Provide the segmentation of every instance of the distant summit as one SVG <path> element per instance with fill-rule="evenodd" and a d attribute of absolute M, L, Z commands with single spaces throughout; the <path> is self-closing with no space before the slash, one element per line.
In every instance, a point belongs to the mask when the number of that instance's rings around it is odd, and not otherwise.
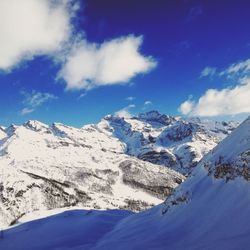
<path fill-rule="evenodd" d="M 220 141 L 233 131 L 239 124 L 235 122 L 220 122 L 204 120 L 197 118 L 185 119 L 178 117 L 174 117 L 159 113 L 158 111 L 149 111 L 151 112 L 141 113 L 137 116 L 127 118 L 110 115 L 105 117 L 102 121 L 95 126 L 101 131 L 108 135 L 116 138 L 125 144 L 127 154 L 134 156 L 143 160 L 169 167 L 178 171 L 185 175 L 189 175 L 202 157 L 214 147 Z"/>

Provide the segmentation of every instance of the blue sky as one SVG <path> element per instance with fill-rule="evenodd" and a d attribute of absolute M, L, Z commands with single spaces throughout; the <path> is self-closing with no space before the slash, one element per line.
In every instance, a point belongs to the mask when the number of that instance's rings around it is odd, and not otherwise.
<path fill-rule="evenodd" d="M 132 0 L 121 1 L 109 0 L 64 1 L 38 0 L 3 0 L 0 4 L 0 65 L 0 124 L 6 126 L 12 123 L 20 124 L 30 119 L 36 119 L 46 123 L 61 122 L 78 127 L 88 123 L 95 123 L 107 114 L 113 113 L 129 115 L 154 109 L 172 115 L 200 116 L 215 119 L 243 119 L 250 113 L 250 34 L 249 1 L 233 0 L 207 1 L 175 0 L 150 0 L 146 1 Z"/>

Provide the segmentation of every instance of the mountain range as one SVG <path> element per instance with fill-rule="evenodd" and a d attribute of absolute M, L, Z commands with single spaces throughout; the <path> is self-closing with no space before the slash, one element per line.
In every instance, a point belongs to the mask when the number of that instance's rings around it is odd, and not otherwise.
<path fill-rule="evenodd" d="M 35 249 L 87 249 L 91 250 L 126 249 L 151 249 L 155 250 L 170 249 L 183 250 L 204 249 L 208 250 L 213 249 L 217 250 L 224 249 L 234 250 L 238 249 L 247 250 L 250 243 L 249 233 L 250 193 L 249 185 L 250 175 L 250 116 L 200 160 L 190 176 L 173 191 L 164 202 L 147 210 L 137 213 L 120 210 L 99 211 L 95 210 L 67 210 L 62 212 L 56 211 L 54 215 L 48 214 L 29 222 L 30 217 L 24 216 L 21 220 L 22 224 L 11 228 L 3 232 L 3 239 L 0 244 L 5 249 L 19 250 L 24 249 L 28 250 Z M 40 235 L 44 236 L 44 241 L 39 241 Z"/>
<path fill-rule="evenodd" d="M 6 128 L 0 127 L 0 204 L 0 223 L 2 227 L 14 224 L 24 216 L 35 211 L 79 206 L 86 209 L 122 209 L 134 211 L 141 211 L 161 203 L 190 175 L 201 158 L 236 128 L 238 124 L 234 122 L 225 122 L 203 121 L 199 119 L 186 119 L 168 116 L 155 111 L 150 111 L 131 118 L 126 118 L 113 115 L 106 116 L 97 124 L 86 125 L 81 128 L 76 128 L 57 123 L 49 126 L 38 121 L 29 121 L 19 126 L 13 125 Z"/>

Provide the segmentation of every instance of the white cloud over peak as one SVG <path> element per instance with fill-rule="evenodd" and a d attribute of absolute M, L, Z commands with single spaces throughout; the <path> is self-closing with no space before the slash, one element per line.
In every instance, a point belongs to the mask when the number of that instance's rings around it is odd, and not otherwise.
<path fill-rule="evenodd" d="M 48 101 L 57 99 L 58 98 L 54 95 L 49 93 L 44 93 L 36 91 L 33 90 L 31 93 L 24 91 L 21 92 L 21 96 L 22 94 L 24 98 L 22 102 L 25 107 L 21 110 L 21 114 L 23 115 L 31 113 L 38 107 L 42 105 L 44 103 Z"/>
<path fill-rule="evenodd" d="M 107 41 L 101 44 L 91 44 L 84 40 L 81 40 L 77 42 L 67 56 L 65 63 L 59 73 L 58 77 L 64 79 L 67 85 L 67 89 L 77 90 L 82 89 L 88 90 L 99 86 L 121 84 L 129 83 L 130 80 L 138 74 L 142 73 L 146 73 L 154 68 L 157 63 L 153 58 L 142 55 L 139 51 L 143 41 L 142 37 L 136 37 L 131 35 L 129 36 L 123 37 Z"/>
<path fill-rule="evenodd" d="M 178 111 L 185 115 L 189 114 L 192 110 L 193 108 L 193 102 L 189 99 L 187 100 L 186 101 L 182 103 L 178 109 Z"/>
<path fill-rule="evenodd" d="M 73 14 L 72 8 L 69 7 L 70 0 L 57 0 L 53 1 L 49 0 L 0 0 L 0 15 L 1 19 L 0 26 L 0 69 L 7 71 L 14 67 L 23 60 L 32 58 L 37 55 L 49 55 L 61 49 L 63 43 L 69 39 L 71 31 L 71 18 Z"/>
<path fill-rule="evenodd" d="M 245 78 L 240 80 L 239 84 L 234 87 L 229 88 L 225 88 L 221 90 L 213 89 L 208 89 L 203 96 L 199 98 L 198 102 L 194 102 L 190 100 L 188 100 L 181 104 L 178 110 L 185 115 L 194 116 L 204 116 L 208 117 L 211 116 L 234 115 L 245 113 L 250 113 L 250 78 Z"/>
<path fill-rule="evenodd" d="M 124 118 L 131 118 L 132 116 L 131 111 L 130 113 L 130 109 L 137 107 L 133 104 L 131 104 L 127 106 L 120 110 L 116 112 L 115 111 L 115 116 L 121 117 Z"/>

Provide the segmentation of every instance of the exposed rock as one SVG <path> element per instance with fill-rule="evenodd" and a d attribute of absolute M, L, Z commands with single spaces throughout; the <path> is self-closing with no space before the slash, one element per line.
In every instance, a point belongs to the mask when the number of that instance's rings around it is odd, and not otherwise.
<path fill-rule="evenodd" d="M 120 163 L 119 167 L 122 169 L 123 175 L 123 182 L 132 187 L 141 189 L 162 199 L 169 196 L 176 187 L 183 181 L 183 177 L 170 170 L 166 168 L 161 168 L 156 166 L 152 167 L 146 167 L 141 164 L 139 165 L 136 161 L 127 160 Z"/>

